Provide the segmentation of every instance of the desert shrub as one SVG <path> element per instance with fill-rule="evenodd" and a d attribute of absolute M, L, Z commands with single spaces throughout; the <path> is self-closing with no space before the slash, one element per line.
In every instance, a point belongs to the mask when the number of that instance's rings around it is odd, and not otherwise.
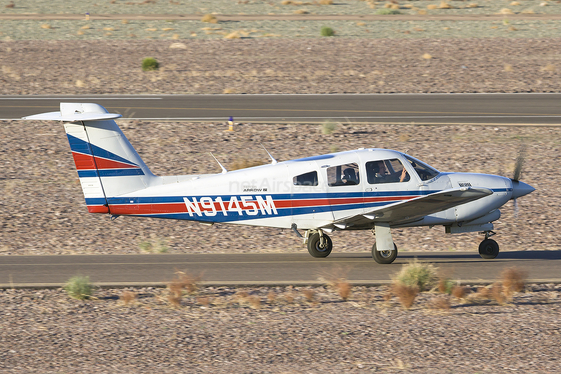
<path fill-rule="evenodd" d="M 376 11 L 376 14 L 381 15 L 394 15 L 401 14 L 401 12 L 399 10 L 395 9 L 385 8 L 381 8 Z"/>
<path fill-rule="evenodd" d="M 321 34 L 321 36 L 328 37 L 336 35 L 335 34 L 335 32 L 332 28 L 325 26 L 323 27 L 322 27 L 320 32 Z"/>
<path fill-rule="evenodd" d="M 336 130 L 337 126 L 338 125 L 334 122 L 330 121 L 324 121 L 322 124 L 322 134 L 326 135 L 330 135 L 331 134 Z"/>
<path fill-rule="evenodd" d="M 145 71 L 153 71 L 158 69 L 159 68 L 159 64 L 157 60 L 156 59 L 151 57 L 146 57 L 148 58 L 144 58 L 142 62 L 142 70 Z"/>
<path fill-rule="evenodd" d="M 433 265 L 429 264 L 421 263 L 416 260 L 402 266 L 401 270 L 396 275 L 394 281 L 410 287 L 418 287 L 420 292 L 430 289 L 436 281 L 436 270 Z"/>
<path fill-rule="evenodd" d="M 74 276 L 67 281 L 64 287 L 64 289 L 70 297 L 81 300 L 87 299 L 91 296 L 93 288 L 89 280 L 89 277 L 81 276 Z"/>

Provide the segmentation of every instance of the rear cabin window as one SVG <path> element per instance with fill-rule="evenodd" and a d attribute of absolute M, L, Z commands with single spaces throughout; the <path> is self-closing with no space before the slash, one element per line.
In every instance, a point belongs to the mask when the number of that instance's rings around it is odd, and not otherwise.
<path fill-rule="evenodd" d="M 331 186 L 341 186 L 356 185 L 360 184 L 358 163 L 351 163 L 330 167 L 327 169 L 328 185 Z"/>
<path fill-rule="evenodd" d="M 293 184 L 297 186 L 317 186 L 318 184 L 318 176 L 317 171 L 313 171 L 307 173 L 296 176 L 293 179 Z"/>
<path fill-rule="evenodd" d="M 390 159 L 386 160 L 372 161 L 366 163 L 367 180 L 369 184 L 396 183 L 408 182 L 410 179 L 410 175 L 404 168 L 402 163 L 397 159 Z"/>

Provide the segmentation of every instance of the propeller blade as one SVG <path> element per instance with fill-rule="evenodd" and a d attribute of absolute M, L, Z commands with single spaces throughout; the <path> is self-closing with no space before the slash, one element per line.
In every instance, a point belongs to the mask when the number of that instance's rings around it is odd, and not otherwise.
<path fill-rule="evenodd" d="M 513 202 L 514 202 L 514 216 L 516 220 L 518 217 L 519 208 L 517 200 L 517 198 L 515 198 Z"/>
<path fill-rule="evenodd" d="M 519 181 L 522 171 L 525 160 L 526 154 L 526 146 L 522 145 L 519 151 L 516 161 L 513 176 L 511 179 L 515 181 Z"/>

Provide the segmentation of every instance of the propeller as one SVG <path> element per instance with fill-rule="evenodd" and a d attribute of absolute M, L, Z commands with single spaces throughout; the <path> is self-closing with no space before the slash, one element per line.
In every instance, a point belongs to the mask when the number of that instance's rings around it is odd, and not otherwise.
<path fill-rule="evenodd" d="M 519 210 L 517 199 L 518 197 L 530 192 L 523 193 L 518 190 L 526 189 L 526 184 L 520 182 L 520 177 L 521 177 L 526 156 L 526 145 L 522 144 L 519 150 L 516 160 L 513 175 L 511 179 L 513 183 L 513 195 L 514 215 L 517 219 Z"/>
<path fill-rule="evenodd" d="M 522 173 L 522 170 L 524 165 L 526 154 L 526 146 L 523 144 L 520 148 L 517 156 L 514 171 L 513 176 L 511 180 L 518 182 Z"/>

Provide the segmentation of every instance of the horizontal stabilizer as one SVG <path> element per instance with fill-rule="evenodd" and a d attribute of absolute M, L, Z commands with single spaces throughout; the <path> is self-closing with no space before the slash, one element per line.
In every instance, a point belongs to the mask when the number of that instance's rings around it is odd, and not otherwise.
<path fill-rule="evenodd" d="M 49 120 L 69 122 L 92 121 L 100 121 L 120 118 L 121 114 L 116 114 L 108 113 L 106 109 L 97 104 L 91 103 L 60 103 L 61 112 L 53 112 L 43 113 L 24 117 L 21 119 L 30 120 Z"/>

